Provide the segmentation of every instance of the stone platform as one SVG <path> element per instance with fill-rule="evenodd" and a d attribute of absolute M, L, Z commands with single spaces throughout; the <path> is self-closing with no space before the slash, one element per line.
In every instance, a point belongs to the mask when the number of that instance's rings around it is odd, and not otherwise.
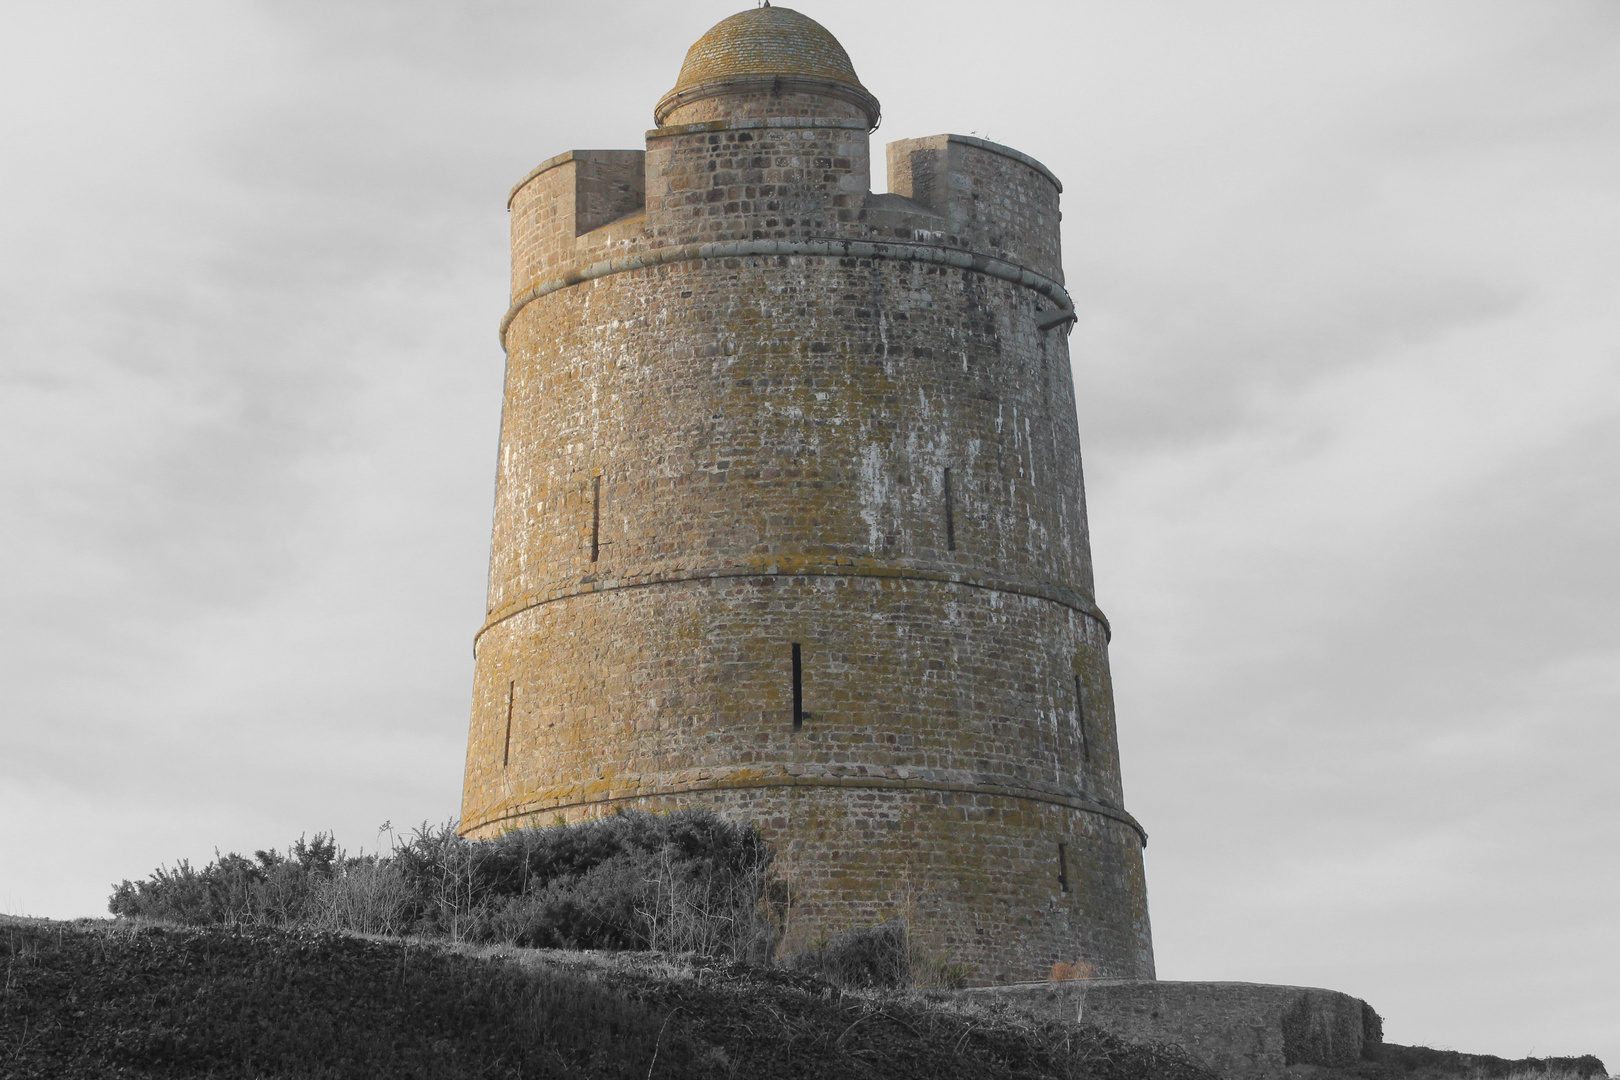
<path fill-rule="evenodd" d="M 1133 980 L 1076 980 L 1002 985 L 958 991 L 965 997 L 996 1000 L 1035 1018 L 1091 1023 L 1133 1041 L 1177 1044 L 1198 1061 L 1231 1080 L 1274 1080 L 1308 1071 L 1293 1066 L 1347 1066 L 1372 1055 L 1381 1041 L 1381 1020 L 1364 1001 L 1339 992 L 1317 988 L 1234 982 L 1189 982 Z"/>

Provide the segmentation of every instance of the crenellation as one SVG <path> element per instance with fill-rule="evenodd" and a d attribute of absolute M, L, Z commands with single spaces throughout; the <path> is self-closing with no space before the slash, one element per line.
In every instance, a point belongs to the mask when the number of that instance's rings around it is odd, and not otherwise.
<path fill-rule="evenodd" d="M 641 211 L 644 203 L 645 152 L 640 150 L 573 150 L 544 161 L 514 187 L 508 200 L 512 237 L 512 289 L 514 296 L 539 282 L 560 277 L 576 265 L 581 255 L 601 246 L 601 242 L 580 244 L 579 237 Z"/>
<path fill-rule="evenodd" d="M 561 275 L 573 261 L 575 201 L 572 156 L 572 152 L 548 159 L 513 190 L 509 203 L 512 255 L 512 292 L 516 294 L 536 281 Z"/>
<path fill-rule="evenodd" d="M 640 150 L 575 152 L 575 236 L 580 236 L 643 209 L 645 201 L 645 150 Z"/>
<path fill-rule="evenodd" d="M 890 191 L 911 199 L 947 220 L 951 229 L 963 233 L 973 247 L 1062 281 L 1058 201 L 1062 185 L 1044 165 L 1017 150 L 974 137 L 948 134 L 893 142 L 886 147 Z"/>

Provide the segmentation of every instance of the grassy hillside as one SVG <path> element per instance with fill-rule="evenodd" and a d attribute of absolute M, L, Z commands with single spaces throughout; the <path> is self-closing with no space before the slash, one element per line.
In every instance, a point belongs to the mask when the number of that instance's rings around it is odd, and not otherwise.
<path fill-rule="evenodd" d="M 944 993 L 846 993 L 809 976 L 717 960 L 654 954 L 502 949 L 469 951 L 442 944 L 265 928 L 174 927 L 83 921 L 69 924 L 10 919 L 0 923 L 0 954 L 7 970 L 0 998 L 0 1072 L 9 1077 L 597 1077 L 1034 1078 L 1212 1080 L 1178 1052 L 1128 1044 L 1097 1030 L 1034 1026 L 1005 1015 L 956 1007 Z"/>
<path fill-rule="evenodd" d="M 1032 1024 L 1011 1013 L 964 1002 L 948 991 L 847 992 L 804 974 L 693 956 L 483 947 L 277 928 L 188 927 L 82 920 L 70 924 L 0 917 L 0 1075 L 10 1078 L 117 1077 L 680 1078 L 1051 1078 L 1055 1080 L 1216 1080 L 1176 1050 L 1128 1044 L 1095 1028 Z M 1344 1070 L 1304 1068 L 1313 1080 L 1459 1080 L 1466 1077 L 1567 1078 L 1604 1076 L 1597 1058 L 1510 1060 L 1388 1045 L 1378 1059 Z"/>

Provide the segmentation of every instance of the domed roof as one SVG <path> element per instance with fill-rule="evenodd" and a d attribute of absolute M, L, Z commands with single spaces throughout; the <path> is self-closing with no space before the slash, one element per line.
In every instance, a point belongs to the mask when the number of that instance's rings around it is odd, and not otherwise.
<path fill-rule="evenodd" d="M 680 103 L 704 96 L 701 89 L 719 84 L 764 79 L 803 79 L 832 84 L 855 93 L 838 95 L 871 103 L 871 119 L 875 126 L 877 102 L 861 84 L 846 51 L 831 33 L 811 18 L 791 9 L 766 5 L 734 14 L 712 27 L 689 50 L 674 88 L 664 97 L 655 113 L 658 123 Z"/>
<path fill-rule="evenodd" d="M 677 90 L 727 78 L 750 75 L 798 75 L 819 77 L 857 87 L 861 86 L 848 55 L 834 36 L 818 23 L 797 11 L 779 7 L 760 7 L 735 14 L 708 30 L 689 50 L 676 84 Z"/>

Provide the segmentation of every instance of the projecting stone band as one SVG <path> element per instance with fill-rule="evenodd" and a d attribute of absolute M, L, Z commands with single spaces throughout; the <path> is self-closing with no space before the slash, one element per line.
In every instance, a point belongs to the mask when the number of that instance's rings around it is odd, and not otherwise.
<path fill-rule="evenodd" d="M 807 559 L 776 559 L 768 566 L 752 565 L 700 568 L 601 580 L 585 580 L 543 591 L 531 591 L 492 611 L 474 638 L 474 653 L 483 635 L 504 621 L 532 608 L 564 599 L 621 589 L 728 578 L 820 576 L 885 578 L 951 584 L 1027 596 L 1062 605 L 1096 622 L 1107 640 L 1111 640 L 1111 625 L 1098 607 L 1087 598 L 1070 589 L 1049 584 L 983 577 L 962 572 L 830 562 Z"/>
<path fill-rule="evenodd" d="M 515 297 L 500 325 L 499 334 L 503 351 L 510 324 L 527 305 L 551 293 L 583 282 L 626 272 L 679 262 L 729 258 L 776 256 L 806 256 L 895 260 L 929 263 L 982 274 L 1031 289 L 1056 305 L 1056 310 L 1039 313 L 1037 325 L 1042 331 L 1076 320 L 1074 303 L 1062 284 L 1020 265 L 982 254 L 934 245 L 846 240 L 751 240 L 680 245 L 658 248 L 573 268 L 562 276 L 539 283 Z"/>
<path fill-rule="evenodd" d="M 643 799 L 694 794 L 710 791 L 803 787 L 827 787 L 937 792 L 988 796 L 1037 802 L 1089 813 L 1118 822 L 1136 832 L 1144 849 L 1148 841 L 1144 827 L 1127 811 L 1085 798 L 1001 785 L 887 776 L 809 775 L 776 775 L 762 776 L 715 776 L 670 783 L 607 785 L 587 794 L 575 790 L 553 798 L 524 799 L 522 808 L 498 807 L 493 815 L 466 828 L 477 829 L 509 822 L 517 822 L 544 813 L 557 813 L 585 807 L 602 808 Z"/>

